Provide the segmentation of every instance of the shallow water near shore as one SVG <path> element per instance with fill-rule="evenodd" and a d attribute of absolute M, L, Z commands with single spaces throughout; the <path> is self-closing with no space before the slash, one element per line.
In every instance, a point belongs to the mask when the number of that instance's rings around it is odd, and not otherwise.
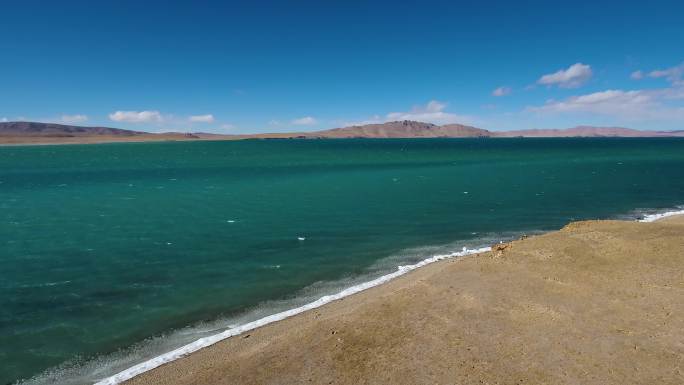
<path fill-rule="evenodd" d="M 194 142 L 10 147 L 0 148 L 0 265 L 0 384 L 26 379 L 62 364 L 60 369 L 34 379 L 31 383 L 88 383 L 204 336 L 287 309 L 394 270 L 398 266 L 436 255 L 484 245 L 496 239 L 559 228 L 569 221 L 592 218 L 628 218 L 676 207 L 684 195 L 684 139 L 588 139 L 285 140 L 225 142 Z"/>

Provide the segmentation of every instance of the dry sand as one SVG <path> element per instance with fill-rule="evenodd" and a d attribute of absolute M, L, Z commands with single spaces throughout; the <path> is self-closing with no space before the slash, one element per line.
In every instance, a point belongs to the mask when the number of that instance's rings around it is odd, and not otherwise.
<path fill-rule="evenodd" d="M 684 384 L 684 219 L 680 216 L 653 223 L 614 221 L 593 221 L 572 223 L 559 231 L 510 243 L 506 249 L 467 258 L 436 263 L 410 273 L 391 282 L 325 306 L 224 341 L 132 379 L 128 384 L 570 384 Z"/>

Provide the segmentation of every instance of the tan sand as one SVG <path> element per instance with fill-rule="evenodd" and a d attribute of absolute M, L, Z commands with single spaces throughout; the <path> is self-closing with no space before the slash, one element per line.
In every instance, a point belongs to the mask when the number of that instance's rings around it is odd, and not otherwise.
<path fill-rule="evenodd" d="M 573 223 L 556 232 L 513 242 L 503 250 L 436 263 L 364 292 L 219 343 L 130 380 L 128 384 L 573 384 L 684 384 L 684 217 L 671 217 L 659 222 L 594 221 Z"/>

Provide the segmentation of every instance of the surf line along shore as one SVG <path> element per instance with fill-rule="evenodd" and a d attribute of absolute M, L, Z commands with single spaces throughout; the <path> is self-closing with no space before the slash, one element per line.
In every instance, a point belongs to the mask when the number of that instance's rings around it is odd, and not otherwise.
<path fill-rule="evenodd" d="M 684 327 L 684 217 L 661 215 L 664 219 L 645 223 L 622 221 L 588 221 L 571 223 L 561 230 L 501 245 L 495 249 L 465 251 L 473 257 L 452 259 L 445 256 L 390 274 L 350 293 L 324 297 L 300 310 L 265 318 L 234 332 L 240 337 L 213 336 L 220 341 L 201 341 L 154 359 L 104 380 L 100 384 L 128 383 L 133 384 L 336 383 L 502 383 L 516 381 L 539 383 L 591 382 L 596 383 L 683 383 L 684 338 L 680 332 Z"/>

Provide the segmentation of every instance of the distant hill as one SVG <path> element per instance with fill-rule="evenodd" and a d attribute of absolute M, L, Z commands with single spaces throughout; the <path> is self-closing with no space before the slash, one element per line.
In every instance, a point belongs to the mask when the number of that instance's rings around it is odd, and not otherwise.
<path fill-rule="evenodd" d="M 582 126 L 563 129 L 539 129 L 519 130 L 496 132 L 492 132 L 492 136 L 499 137 L 648 137 L 671 136 L 682 136 L 681 132 L 671 131 L 673 132 L 659 131 L 642 131 L 628 128 L 616 127 L 604 127 Z"/>
<path fill-rule="evenodd" d="M 310 132 L 271 133 L 232 135 L 201 133 L 182 133 L 178 132 L 152 133 L 105 127 L 87 127 L 49 123 L 27 122 L 0 122 L 0 143 L 11 144 L 34 143 L 92 143 L 126 141 L 202 140 L 274 139 L 290 139 L 297 138 L 308 139 L 333 138 L 478 138 L 545 137 L 684 137 L 684 130 L 672 131 L 645 131 L 619 127 L 604 127 L 580 126 L 564 129 L 536 129 L 505 131 L 493 131 L 460 124 L 437 125 L 429 123 L 405 120 L 385 123 L 353 126 Z"/>
<path fill-rule="evenodd" d="M 421 138 L 450 137 L 457 138 L 480 137 L 609 137 L 659 137 L 684 136 L 684 130 L 674 131 L 644 131 L 619 127 L 602 127 L 584 126 L 562 129 L 537 129 L 502 131 L 493 131 L 459 124 L 437 125 L 413 121 L 397 121 L 385 123 L 346 127 L 313 132 L 292 134 L 300 137 L 315 138 Z"/>
<path fill-rule="evenodd" d="M 457 124 L 453 124 L 440 126 L 429 123 L 418 122 L 414 121 L 397 121 L 378 124 L 373 124 L 347 127 L 301 134 L 307 137 L 334 138 L 425 138 L 448 137 L 473 137 L 490 136 L 489 131 L 474 127 Z"/>
<path fill-rule="evenodd" d="M 29 122 L 20 121 L 18 122 L 0 122 L 0 135 L 5 136 L 32 136 L 55 137 L 68 137 L 97 135 L 120 136 L 129 136 L 142 135 L 147 133 L 142 132 L 106 127 L 87 127 L 49 123 Z"/>
<path fill-rule="evenodd" d="M 18 121 L 20 122 L 0 122 L 0 144 L 24 144 L 91 143 L 114 142 L 183 140 L 198 139 L 216 139 L 216 136 L 208 134 L 198 134 L 171 132 L 165 133 L 153 133 L 106 127 L 88 127 L 50 123 L 32 122 Z M 217 139 L 224 138 L 220 134 Z"/>

